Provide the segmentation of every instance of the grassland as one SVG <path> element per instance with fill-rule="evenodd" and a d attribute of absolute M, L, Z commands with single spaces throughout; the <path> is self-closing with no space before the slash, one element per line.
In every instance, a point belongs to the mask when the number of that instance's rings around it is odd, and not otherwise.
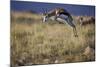
<path fill-rule="evenodd" d="M 94 61 L 95 59 L 95 25 L 93 24 L 89 24 L 85 26 L 81 26 L 76 23 L 78 35 L 78 37 L 74 37 L 72 29 L 70 26 L 64 24 L 60 24 L 55 21 L 48 21 L 48 23 L 45 23 L 41 22 L 41 15 L 28 13 L 24 12 L 23 13 L 19 12 L 12 12 L 11 15 L 11 65 L 12 67 L 19 66 L 30 65 L 45 64 L 62 63 L 80 62 L 90 61 Z"/>

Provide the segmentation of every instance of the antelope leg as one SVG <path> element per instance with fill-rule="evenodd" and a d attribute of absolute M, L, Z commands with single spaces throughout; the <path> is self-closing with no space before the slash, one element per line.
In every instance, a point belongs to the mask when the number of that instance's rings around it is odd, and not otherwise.
<path fill-rule="evenodd" d="M 74 27 L 73 30 L 74 36 L 77 37 L 78 37 L 76 27 Z"/>

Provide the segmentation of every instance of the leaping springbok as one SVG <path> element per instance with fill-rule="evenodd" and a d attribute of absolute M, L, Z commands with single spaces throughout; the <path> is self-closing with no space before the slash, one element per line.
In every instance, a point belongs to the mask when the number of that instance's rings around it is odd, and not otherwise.
<path fill-rule="evenodd" d="M 54 17 L 55 20 L 60 19 L 67 21 L 64 23 L 66 23 L 72 27 L 73 28 L 74 36 L 77 37 L 78 36 L 77 33 L 75 24 L 72 22 L 74 22 L 72 17 L 69 12 L 66 12 L 68 11 L 62 8 L 56 8 L 48 12 L 43 13 L 43 22 L 46 22 L 49 18 Z M 59 16 L 61 15 L 65 15 L 67 18 L 67 20 L 64 19 Z"/>

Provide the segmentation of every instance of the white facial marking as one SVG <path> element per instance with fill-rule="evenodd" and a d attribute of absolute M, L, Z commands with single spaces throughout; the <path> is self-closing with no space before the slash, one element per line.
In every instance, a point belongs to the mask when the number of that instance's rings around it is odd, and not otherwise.
<path fill-rule="evenodd" d="M 43 16 L 43 22 L 46 22 L 47 21 L 47 17 L 45 16 Z"/>

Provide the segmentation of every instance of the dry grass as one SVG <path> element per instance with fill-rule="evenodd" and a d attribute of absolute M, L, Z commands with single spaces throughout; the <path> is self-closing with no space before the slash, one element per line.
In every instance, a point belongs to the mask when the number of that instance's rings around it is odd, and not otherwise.
<path fill-rule="evenodd" d="M 40 15 L 33 14 L 29 14 L 25 15 L 26 14 L 21 14 L 13 13 L 12 15 L 11 30 L 11 63 L 12 67 L 16 66 L 27 65 L 45 64 L 60 63 L 78 62 L 93 61 L 95 60 L 95 56 L 93 52 L 90 51 L 95 50 L 95 25 L 92 24 L 81 27 L 78 25 L 77 24 L 78 37 L 74 37 L 72 29 L 67 25 L 55 23 L 50 21 L 48 21 L 52 23 L 43 23 L 40 21 L 41 19 Z M 22 19 L 23 18 L 25 19 Z"/>

